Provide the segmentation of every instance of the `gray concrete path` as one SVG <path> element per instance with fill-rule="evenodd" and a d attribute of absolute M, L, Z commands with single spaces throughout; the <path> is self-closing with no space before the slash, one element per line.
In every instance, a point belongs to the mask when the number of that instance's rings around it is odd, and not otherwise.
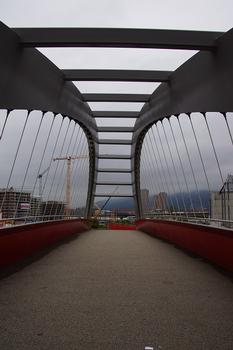
<path fill-rule="evenodd" d="M 151 346 L 155 349 L 186 350 L 233 350 L 233 285 L 230 279 L 217 271 L 210 265 L 190 256 L 168 244 L 137 231 L 90 231 L 69 242 L 58 247 L 42 258 L 14 274 L 0 281 L 0 350 L 48 350 L 82 350 L 143 349 L 147 346 Z"/>

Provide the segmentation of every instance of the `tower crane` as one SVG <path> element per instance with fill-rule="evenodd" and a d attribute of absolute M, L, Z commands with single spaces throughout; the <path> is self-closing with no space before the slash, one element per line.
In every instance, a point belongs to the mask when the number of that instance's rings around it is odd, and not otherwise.
<path fill-rule="evenodd" d="M 71 172 L 72 174 L 71 167 L 71 161 L 73 160 L 80 159 L 84 159 L 88 158 L 88 155 L 82 155 L 78 156 L 74 156 L 58 157 L 53 159 L 53 161 L 67 160 L 67 165 L 66 184 L 66 200 L 65 211 L 65 215 L 70 215 L 71 207 Z"/>

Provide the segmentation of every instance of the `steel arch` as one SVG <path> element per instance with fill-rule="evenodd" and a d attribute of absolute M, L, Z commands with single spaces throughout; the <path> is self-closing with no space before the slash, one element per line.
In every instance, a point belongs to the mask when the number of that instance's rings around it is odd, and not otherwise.
<path fill-rule="evenodd" d="M 85 100 L 91 97 L 102 101 L 107 99 L 114 100 L 130 99 L 137 100 L 139 96 L 113 96 L 103 95 L 83 96 L 74 85 L 67 78 L 67 74 L 78 74 L 91 79 L 91 72 L 78 71 L 68 72 L 60 70 L 38 51 L 35 46 L 63 47 L 74 46 L 105 47 L 141 47 L 148 48 L 193 49 L 202 50 L 173 72 L 159 74 L 154 70 L 153 79 L 163 81 L 157 90 L 150 96 L 141 96 L 146 103 L 139 114 L 135 113 L 122 113 L 111 112 L 111 116 L 127 116 L 138 117 L 133 132 L 131 151 L 131 169 L 133 188 L 133 195 L 135 200 L 137 216 L 142 217 L 140 191 L 140 155 L 143 139 L 149 127 L 156 121 L 173 114 L 188 113 L 196 111 L 233 111 L 232 87 L 233 75 L 233 29 L 226 33 L 208 32 L 125 29 L 83 28 L 20 28 L 12 30 L 0 22 L 0 47 L 1 51 L 0 62 L 0 107 L 5 109 L 37 109 L 66 115 L 75 120 L 83 127 L 88 139 L 90 155 L 90 175 L 86 216 L 90 215 L 95 193 L 98 159 L 100 159 L 98 151 L 99 140 L 97 135 L 98 129 L 94 117 L 102 116 L 107 117 L 108 111 L 96 112 L 92 113 Z M 113 70 L 109 72 L 99 71 L 93 71 L 93 80 L 107 79 L 112 81 L 122 78 L 122 71 L 117 77 L 117 71 Z M 149 79 L 149 75 L 138 72 L 129 71 L 126 75 L 126 81 Z"/>

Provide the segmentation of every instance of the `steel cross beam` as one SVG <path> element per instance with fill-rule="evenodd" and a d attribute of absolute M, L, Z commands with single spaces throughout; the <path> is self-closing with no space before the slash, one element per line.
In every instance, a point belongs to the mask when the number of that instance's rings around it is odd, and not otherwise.
<path fill-rule="evenodd" d="M 214 40 L 224 33 L 218 32 L 195 31 L 179 30 L 143 29 L 106 28 L 105 28 L 12 28 L 21 38 L 21 44 L 28 47 L 117 47 L 140 48 L 180 49 L 195 50 L 212 50 L 215 45 Z"/>
<path fill-rule="evenodd" d="M 133 111 L 92 111 L 92 113 L 93 117 L 98 118 L 136 118 L 139 116 L 139 112 Z"/>
<path fill-rule="evenodd" d="M 169 80 L 169 76 L 173 71 L 158 71 L 148 70 L 150 71 L 144 70 L 113 70 L 109 69 L 105 70 L 95 70 L 89 69 L 91 70 L 69 69 L 65 69 L 61 71 L 64 73 L 66 81 L 121 81 L 144 82 L 166 82 Z"/>
<path fill-rule="evenodd" d="M 84 101 L 91 102 L 147 102 L 151 96 L 150 94 L 113 94 L 95 93 L 91 93 L 89 94 L 82 94 Z"/>

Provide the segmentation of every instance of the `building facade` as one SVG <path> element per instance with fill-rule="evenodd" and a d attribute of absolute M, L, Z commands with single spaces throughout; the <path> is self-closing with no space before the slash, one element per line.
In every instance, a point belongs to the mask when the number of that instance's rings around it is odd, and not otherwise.
<path fill-rule="evenodd" d="M 212 192 L 211 195 L 211 218 L 216 219 L 222 220 L 233 221 L 233 175 L 228 175 L 228 176 L 222 187 L 219 192 Z"/>
<path fill-rule="evenodd" d="M 155 196 L 155 210 L 160 211 L 166 211 L 168 209 L 167 202 L 167 193 L 163 192 L 161 192 Z"/>
<path fill-rule="evenodd" d="M 40 215 L 40 208 L 41 202 L 39 198 L 34 196 L 28 191 L 22 191 L 15 189 L 12 187 L 8 189 L 0 189 L 0 203 L 1 213 L 2 219 L 9 218 L 16 218 L 32 216 Z"/>

